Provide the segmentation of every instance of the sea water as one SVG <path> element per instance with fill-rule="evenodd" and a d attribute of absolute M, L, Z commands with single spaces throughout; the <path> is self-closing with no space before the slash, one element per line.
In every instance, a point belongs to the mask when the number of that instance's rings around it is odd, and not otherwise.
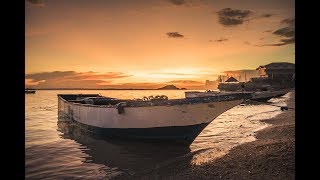
<path fill-rule="evenodd" d="M 59 121 L 57 115 L 57 94 L 80 93 L 95 93 L 111 97 L 127 99 L 141 98 L 152 95 L 167 95 L 169 99 L 184 98 L 184 94 L 185 90 L 39 90 L 34 94 L 25 94 L 25 172 L 26 179 L 109 179 L 120 175 L 129 177 L 133 175 L 147 173 L 151 172 L 155 169 L 165 167 L 176 161 L 185 160 L 181 162 L 197 165 L 214 160 L 226 154 L 231 148 L 246 142 L 255 141 L 254 133 L 270 125 L 259 121 L 259 120 L 272 118 L 282 112 L 279 107 L 273 105 L 286 106 L 285 102 L 290 93 L 282 97 L 269 100 L 271 106 L 264 103 L 252 105 L 249 104 L 237 106 L 223 113 L 207 126 L 189 147 L 174 146 L 163 144 L 113 140 L 103 139 L 92 135 L 69 122 Z"/>

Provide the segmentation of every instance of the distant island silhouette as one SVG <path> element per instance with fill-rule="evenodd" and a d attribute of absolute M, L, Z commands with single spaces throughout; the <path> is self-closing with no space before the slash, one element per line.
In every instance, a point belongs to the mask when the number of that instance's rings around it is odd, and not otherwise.
<path fill-rule="evenodd" d="M 176 86 L 172 85 L 167 85 L 165 86 L 157 89 L 160 90 L 186 90 L 186 88 L 177 88 Z"/>

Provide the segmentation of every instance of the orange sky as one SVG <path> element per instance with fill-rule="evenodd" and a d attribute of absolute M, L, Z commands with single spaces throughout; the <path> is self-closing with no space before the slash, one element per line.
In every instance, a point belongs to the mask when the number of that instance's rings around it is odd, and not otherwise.
<path fill-rule="evenodd" d="M 40 88 L 68 87 L 97 88 L 156 88 L 168 84 L 172 84 L 190 89 L 202 89 L 206 79 L 215 80 L 219 74 L 229 70 L 256 69 L 259 65 L 263 65 L 273 62 L 295 62 L 294 34 L 294 0 L 288 0 L 244 0 L 240 1 L 236 0 L 121 0 L 27 0 L 25 4 L 26 15 L 25 20 L 25 32 L 26 44 L 25 48 L 26 74 L 26 86 Z"/>

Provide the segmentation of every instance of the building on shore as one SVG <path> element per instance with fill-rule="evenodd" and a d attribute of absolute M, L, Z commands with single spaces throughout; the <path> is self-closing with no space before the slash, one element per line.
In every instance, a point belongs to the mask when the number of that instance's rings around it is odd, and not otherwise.
<path fill-rule="evenodd" d="M 224 91 L 236 91 L 244 89 L 250 91 L 267 89 L 268 88 L 278 89 L 287 88 L 291 88 L 295 86 L 295 64 L 286 62 L 276 62 L 261 66 L 260 66 L 256 69 L 257 73 L 260 76 L 249 79 L 251 80 L 247 82 L 236 82 L 234 77 L 230 77 L 228 80 L 224 82 L 220 82 L 218 86 L 218 89 Z"/>
<path fill-rule="evenodd" d="M 226 80 L 225 82 L 240 82 L 238 80 L 231 76 L 231 77 Z"/>
<path fill-rule="evenodd" d="M 268 83 L 272 86 L 283 87 L 294 87 L 295 75 L 295 64 L 286 62 L 278 62 L 276 63 L 271 63 L 264 66 L 259 66 L 256 70 L 258 71 L 261 78 L 253 78 L 252 81 L 264 81 Z"/>

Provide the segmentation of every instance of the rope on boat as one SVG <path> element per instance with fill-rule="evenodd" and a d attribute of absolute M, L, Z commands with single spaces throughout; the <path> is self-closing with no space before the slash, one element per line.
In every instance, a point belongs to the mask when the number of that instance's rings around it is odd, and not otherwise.
<path fill-rule="evenodd" d="M 143 101 L 147 101 L 162 100 L 168 100 L 168 97 L 165 95 L 158 95 L 154 96 L 152 95 L 148 97 L 144 96 L 142 99 Z"/>
<path fill-rule="evenodd" d="M 164 95 L 160 95 L 152 96 L 152 95 L 148 97 L 144 96 L 142 99 L 138 99 L 136 100 L 149 101 L 153 101 L 164 100 L 168 100 L 168 97 Z M 116 107 L 118 111 L 118 114 L 123 114 L 124 112 L 124 107 L 128 105 L 127 104 L 126 102 L 121 102 L 117 104 Z"/>

